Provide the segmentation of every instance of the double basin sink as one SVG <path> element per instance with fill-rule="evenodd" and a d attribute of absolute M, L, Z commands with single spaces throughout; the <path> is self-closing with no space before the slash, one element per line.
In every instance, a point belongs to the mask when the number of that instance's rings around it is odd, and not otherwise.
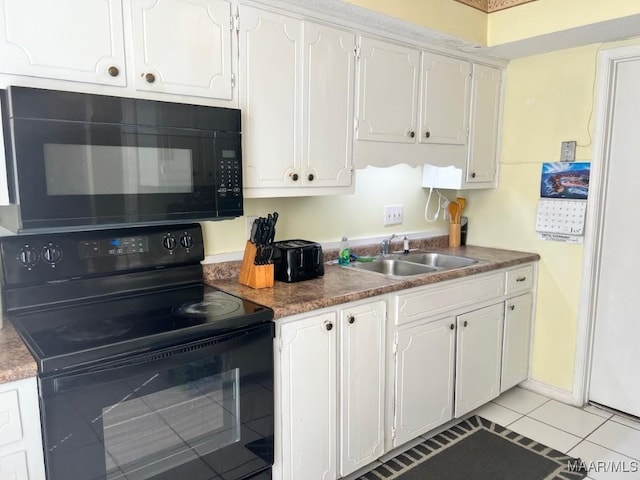
<path fill-rule="evenodd" d="M 391 277 L 404 277 L 446 271 L 470 266 L 479 263 L 479 260 L 468 257 L 435 252 L 417 251 L 413 251 L 407 254 L 398 253 L 390 254 L 383 256 L 377 258 L 371 262 L 357 262 L 351 263 L 349 267 L 362 271 L 376 273 Z"/>

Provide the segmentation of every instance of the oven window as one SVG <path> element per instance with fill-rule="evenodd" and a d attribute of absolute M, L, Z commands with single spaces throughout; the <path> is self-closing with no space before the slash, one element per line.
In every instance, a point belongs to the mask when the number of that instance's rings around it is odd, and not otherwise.
<path fill-rule="evenodd" d="M 51 196 L 74 195 L 153 194 L 176 193 L 193 193 L 193 181 L 192 150 L 181 148 L 63 144 L 47 143 L 43 145 L 47 195 Z"/>
<path fill-rule="evenodd" d="M 139 394 L 150 389 L 155 391 L 165 380 L 162 373 L 127 381 L 132 392 L 114 404 L 103 408 L 101 419 L 103 434 L 106 470 L 108 479 L 128 478 L 145 479 L 154 478 L 162 473 L 240 441 L 241 436 L 238 385 L 238 368 L 221 374 L 195 379 L 185 378 L 185 383 L 144 395 Z M 189 372 L 183 372 L 188 378 Z"/>

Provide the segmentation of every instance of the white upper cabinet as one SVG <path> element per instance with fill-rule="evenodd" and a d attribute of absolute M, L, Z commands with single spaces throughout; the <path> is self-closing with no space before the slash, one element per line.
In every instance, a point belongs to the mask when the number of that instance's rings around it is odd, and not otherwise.
<path fill-rule="evenodd" d="M 355 72 L 355 34 L 331 27 L 305 22 L 304 26 L 303 79 L 303 94 L 304 98 L 302 180 L 303 185 L 322 187 L 350 186 L 352 182 L 352 161 Z"/>
<path fill-rule="evenodd" d="M 491 188 L 496 180 L 499 130 L 501 110 L 501 99 L 502 71 L 496 68 L 475 64 L 473 68 L 473 74 L 470 115 L 471 119 L 471 127 L 466 172 L 466 188 Z"/>
<path fill-rule="evenodd" d="M 399 45 L 361 36 L 359 48 L 359 94 L 357 120 L 357 139 L 387 142 L 415 143 L 418 101 L 418 84 L 420 55 L 419 51 Z"/>
<path fill-rule="evenodd" d="M 245 197 L 296 196 L 335 193 L 335 187 L 351 189 L 352 182 L 353 104 L 355 56 L 355 35 L 345 31 L 241 5 L 239 38 L 240 60 L 240 104 L 243 114 L 243 144 Z"/>
<path fill-rule="evenodd" d="M 240 18 L 239 46 L 240 52 L 239 76 L 240 80 L 240 103 L 242 111 L 243 149 L 245 188 L 260 187 L 297 187 L 300 183 L 300 166 L 302 131 L 302 64 L 301 60 L 302 38 L 302 21 L 297 19 L 241 5 L 239 10 Z"/>
<path fill-rule="evenodd" d="M 126 85 L 125 66 L 125 56 L 121 0 L 58 0 L 54 1 L 40 0 L 0 0 L 0 72 L 5 73 L 122 86 Z"/>
<path fill-rule="evenodd" d="M 230 100 L 232 96 L 232 65 L 231 61 L 232 47 L 231 43 L 232 37 L 231 6 L 229 2 L 218 0 L 130 0 L 133 46 L 134 82 L 136 89 L 150 91 L 195 96 L 211 97 Z"/>
<path fill-rule="evenodd" d="M 466 61 L 435 54 L 422 52 L 422 63 L 420 127 L 419 141 L 423 143 L 457 144 L 463 145 L 467 143 L 469 101 L 471 73 L 471 64 Z"/>

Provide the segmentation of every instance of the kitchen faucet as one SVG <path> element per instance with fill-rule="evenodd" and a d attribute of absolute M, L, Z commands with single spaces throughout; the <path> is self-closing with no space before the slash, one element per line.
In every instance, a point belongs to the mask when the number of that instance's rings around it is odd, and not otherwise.
<path fill-rule="evenodd" d="M 396 238 L 396 234 L 392 234 L 388 239 L 384 239 L 381 243 L 381 254 L 384 256 L 388 254 L 389 252 L 390 241 Z"/>

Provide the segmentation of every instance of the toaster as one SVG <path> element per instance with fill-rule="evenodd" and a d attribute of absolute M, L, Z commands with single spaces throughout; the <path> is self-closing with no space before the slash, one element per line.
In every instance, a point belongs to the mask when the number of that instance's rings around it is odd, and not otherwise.
<path fill-rule="evenodd" d="M 324 275 L 323 255 L 322 248 L 318 243 L 306 240 L 297 239 L 274 242 L 274 275 L 276 280 L 291 283 L 316 278 Z"/>

